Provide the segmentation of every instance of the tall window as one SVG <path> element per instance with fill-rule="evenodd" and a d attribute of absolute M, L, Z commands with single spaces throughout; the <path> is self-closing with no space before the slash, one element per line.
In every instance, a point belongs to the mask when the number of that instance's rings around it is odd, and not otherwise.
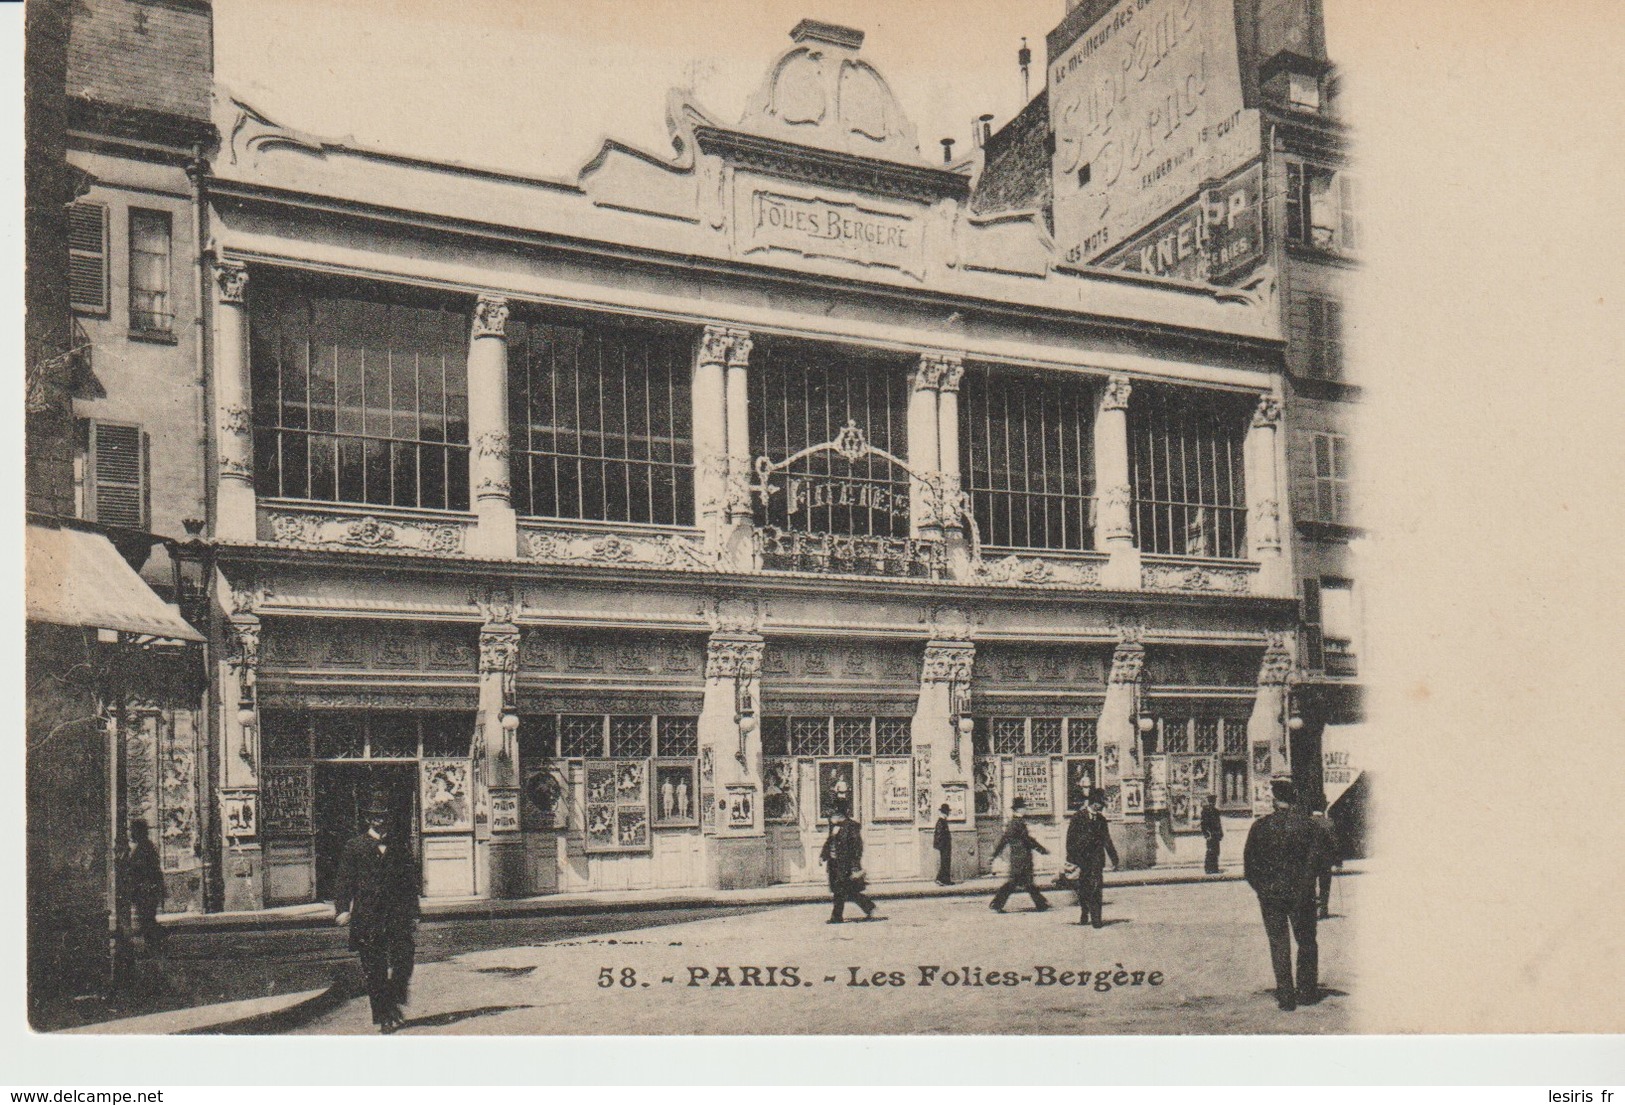
<path fill-rule="evenodd" d="M 1323 650 L 1325 672 L 1329 675 L 1352 676 L 1358 673 L 1357 622 L 1353 583 L 1346 579 L 1323 577 L 1318 581 L 1321 646 Z"/>
<path fill-rule="evenodd" d="M 1129 414 L 1135 535 L 1139 549 L 1153 553 L 1204 557 L 1241 558 L 1246 552 L 1243 444 L 1252 398 L 1200 393 L 1143 385 L 1135 388 Z"/>
<path fill-rule="evenodd" d="M 1314 491 L 1314 520 L 1327 523 L 1340 524 L 1348 521 L 1350 494 L 1346 439 L 1344 435 L 1329 433 L 1314 433 L 1313 438 Z"/>
<path fill-rule="evenodd" d="M 166 212 L 130 208 L 129 213 L 129 301 L 130 329 L 143 334 L 172 335 L 174 319 L 171 289 L 171 216 Z"/>
<path fill-rule="evenodd" d="M 690 339 L 679 332 L 602 321 L 518 319 L 509 323 L 510 389 L 514 506 L 519 513 L 533 516 L 679 525 L 693 524 L 692 439 L 690 425 Z"/>
<path fill-rule="evenodd" d="M 835 440 L 849 421 L 859 427 L 871 445 L 906 460 L 906 411 L 908 382 L 901 364 L 830 347 L 767 347 L 758 343 L 750 371 L 751 445 L 754 454 L 779 462 L 810 446 Z M 786 531 L 907 538 L 909 531 L 909 490 L 907 472 L 872 454 L 851 463 L 836 452 L 824 451 L 799 462 L 783 474 L 765 508 L 757 505 L 758 523 Z"/>
<path fill-rule="evenodd" d="M 1317 294 L 1297 294 L 1292 297 L 1290 324 L 1297 354 L 1296 361 L 1297 371 L 1304 375 L 1336 382 L 1342 379 L 1344 362 L 1342 304 L 1337 299 Z"/>
<path fill-rule="evenodd" d="M 1359 248 L 1360 230 L 1358 211 L 1357 178 L 1347 172 L 1289 160 L 1286 165 L 1287 180 L 1286 201 L 1286 235 L 1292 242 L 1334 252 L 1352 252 Z"/>
<path fill-rule="evenodd" d="M 963 380 L 960 434 L 966 460 L 964 479 L 982 542 L 987 545 L 1053 549 L 1087 549 L 1092 546 L 1093 482 L 1093 396 L 1090 389 L 1077 382 L 1043 380 L 971 366 Z"/>
<path fill-rule="evenodd" d="M 454 510 L 468 509 L 467 312 L 400 289 L 355 289 L 265 275 L 258 278 L 250 297 L 251 349 L 257 489 L 264 496 Z"/>

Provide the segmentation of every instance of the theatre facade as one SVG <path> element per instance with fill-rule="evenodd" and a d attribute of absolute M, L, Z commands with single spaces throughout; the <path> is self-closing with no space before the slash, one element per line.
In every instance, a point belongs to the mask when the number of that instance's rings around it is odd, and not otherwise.
<path fill-rule="evenodd" d="M 738 123 L 723 125 L 681 92 L 669 100 L 670 155 L 611 143 L 567 182 L 418 160 L 291 130 L 221 93 L 209 198 L 214 297 L 209 312 L 217 714 L 226 909 L 328 898 L 340 849 L 372 794 L 387 794 L 421 858 L 425 896 L 458 897 L 822 881 L 817 850 L 837 804 L 862 821 L 871 880 L 927 877 L 938 806 L 948 805 L 959 875 L 981 872 L 1016 796 L 1058 861 L 1065 814 L 1089 786 L 1104 786 L 1127 861 L 1144 866 L 1189 852 L 1202 794 L 1238 820 L 1254 816 L 1272 773 L 1288 769 L 1286 708 L 1295 616 L 1281 483 L 1279 313 L 1262 293 L 1065 269 L 1037 212 L 972 213 L 972 170 L 931 164 L 887 83 L 863 57 L 861 32 L 804 21 Z"/>

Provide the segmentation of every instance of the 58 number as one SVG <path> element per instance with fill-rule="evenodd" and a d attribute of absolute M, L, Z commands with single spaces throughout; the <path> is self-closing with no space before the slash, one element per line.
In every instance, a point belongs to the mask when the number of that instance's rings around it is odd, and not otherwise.
<path fill-rule="evenodd" d="M 632 988 L 638 985 L 634 968 L 628 967 L 620 969 L 618 975 L 612 967 L 601 967 L 597 985 L 601 988 L 609 988 L 615 986 L 618 980 L 620 986 L 627 988 Z"/>

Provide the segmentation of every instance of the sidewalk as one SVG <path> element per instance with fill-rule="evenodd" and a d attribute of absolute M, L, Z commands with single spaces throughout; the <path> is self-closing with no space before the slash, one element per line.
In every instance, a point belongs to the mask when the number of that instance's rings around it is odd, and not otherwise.
<path fill-rule="evenodd" d="M 424 920 L 495 919 L 537 915 L 566 916 L 743 905 L 796 904 L 826 900 L 830 892 L 822 882 L 774 885 L 759 888 L 732 890 L 692 889 L 582 892 L 513 899 L 424 899 L 421 913 Z M 166 929 L 176 934 L 330 926 L 332 919 L 332 905 L 320 902 L 261 910 L 208 914 L 169 915 L 162 919 Z M 1240 865 L 1227 866 L 1220 875 L 1204 875 L 1200 861 L 1135 870 L 1107 871 L 1104 881 L 1107 888 L 1240 880 Z M 877 901 L 992 893 L 1004 881 L 1004 875 L 981 876 L 942 888 L 930 880 L 906 880 L 871 883 L 868 894 Z M 1344 869 L 1344 874 L 1359 874 L 1361 864 L 1351 861 Z M 1046 890 L 1054 875 L 1040 876 L 1040 887 Z"/>

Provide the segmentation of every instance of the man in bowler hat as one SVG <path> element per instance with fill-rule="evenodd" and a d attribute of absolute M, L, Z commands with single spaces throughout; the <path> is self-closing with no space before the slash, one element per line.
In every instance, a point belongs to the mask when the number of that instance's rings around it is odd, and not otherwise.
<path fill-rule="evenodd" d="M 1066 861 L 1078 868 L 1077 895 L 1081 913 L 1079 924 L 1091 924 L 1097 928 L 1103 927 L 1102 911 L 1104 862 L 1109 856 L 1114 870 L 1120 867 L 1119 857 L 1110 836 L 1108 823 L 1103 813 L 1106 800 L 1105 792 L 1099 788 L 1091 788 L 1085 803 L 1074 816 L 1068 827 L 1066 842 Z"/>
<path fill-rule="evenodd" d="M 949 805 L 945 803 L 939 807 L 939 817 L 935 824 L 933 842 L 933 846 L 939 854 L 939 862 L 936 883 L 941 886 L 951 886 L 952 838 L 948 815 L 950 811 Z"/>
<path fill-rule="evenodd" d="M 844 806 L 838 805 L 831 811 L 829 833 L 821 850 L 820 861 L 826 865 L 828 881 L 833 898 L 832 914 L 827 923 L 835 924 L 844 922 L 844 911 L 847 901 L 857 904 L 864 912 L 863 922 L 877 920 L 875 903 L 862 893 L 865 881 L 862 871 L 863 844 L 859 825 L 848 817 Z"/>
<path fill-rule="evenodd" d="M 1010 851 L 1009 874 L 1006 882 L 999 888 L 989 906 L 993 911 L 1002 913 L 1010 896 L 1018 890 L 1025 890 L 1031 897 L 1036 911 L 1046 911 L 1049 907 L 1047 901 L 1035 885 L 1033 851 L 1048 855 L 1047 850 L 1031 836 L 1024 819 L 1025 801 L 1018 797 L 1012 803 L 1012 815 L 991 857 L 996 859 L 1007 847 Z"/>
<path fill-rule="evenodd" d="M 1216 805 L 1216 797 L 1210 793 L 1205 796 L 1200 816 L 1200 829 L 1206 842 L 1206 850 L 1204 872 L 1208 874 L 1220 874 L 1219 858 L 1221 843 L 1224 835 L 1221 816 Z"/>
<path fill-rule="evenodd" d="M 1329 861 L 1325 835 L 1295 802 L 1293 783 L 1288 779 L 1272 780 L 1274 811 L 1256 822 L 1249 833 L 1244 852 L 1244 876 L 1257 895 L 1270 948 L 1278 1007 L 1290 1011 L 1301 1005 L 1319 1001 L 1316 878 Z M 1291 941 L 1297 942 L 1297 976 L 1294 984 Z"/>
<path fill-rule="evenodd" d="M 383 794 L 375 794 L 368 806 L 366 831 L 350 840 L 343 849 L 335 901 L 335 924 L 349 926 L 349 947 L 358 953 L 365 977 L 374 1022 L 384 1033 L 392 1033 L 405 1023 L 401 1007 L 405 1003 L 414 966 L 416 925 L 419 914 L 419 880 L 417 866 L 408 844 L 396 838 L 391 811 Z"/>

